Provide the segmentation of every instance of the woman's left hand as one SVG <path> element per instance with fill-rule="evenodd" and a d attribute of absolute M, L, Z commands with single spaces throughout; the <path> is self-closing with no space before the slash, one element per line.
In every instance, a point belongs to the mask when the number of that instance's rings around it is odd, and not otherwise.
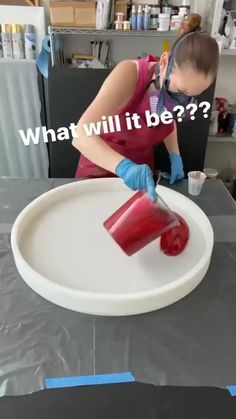
<path fill-rule="evenodd" d="M 163 174 L 163 178 L 169 180 L 169 182 L 171 185 L 180 180 L 184 178 L 185 174 L 184 175 L 183 163 L 182 159 L 180 155 L 176 153 L 170 153 L 169 155 L 171 163 L 171 174 L 169 174 L 165 172 Z"/>

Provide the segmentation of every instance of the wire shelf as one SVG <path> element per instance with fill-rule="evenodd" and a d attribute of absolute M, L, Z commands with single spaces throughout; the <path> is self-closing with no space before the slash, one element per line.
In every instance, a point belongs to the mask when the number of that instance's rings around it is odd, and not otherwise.
<path fill-rule="evenodd" d="M 236 56 L 236 49 L 222 49 L 221 54 L 221 55 L 226 56 Z"/>
<path fill-rule="evenodd" d="M 73 27 L 60 27 L 50 26 L 50 33 L 53 35 L 59 34 L 64 35 L 82 35 L 105 36 L 122 36 L 145 37 L 176 37 L 176 33 L 173 31 L 164 32 L 160 32 L 156 30 L 147 30 L 149 31 L 141 30 L 142 31 L 134 30 L 126 30 L 104 29 L 100 30 L 94 29 L 85 29 Z"/>
<path fill-rule="evenodd" d="M 227 134 L 219 134 L 215 135 L 209 135 L 209 142 L 218 143 L 235 143 L 236 145 L 236 138 Z"/>

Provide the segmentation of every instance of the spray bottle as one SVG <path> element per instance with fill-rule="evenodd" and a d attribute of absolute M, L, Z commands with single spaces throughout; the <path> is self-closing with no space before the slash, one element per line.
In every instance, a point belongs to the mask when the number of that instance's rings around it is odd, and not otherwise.
<path fill-rule="evenodd" d="M 132 5 L 131 14 L 131 26 L 132 30 L 136 30 L 137 28 L 137 18 L 136 9 L 135 5 Z"/>
<path fill-rule="evenodd" d="M 142 5 L 139 5 L 138 7 L 137 22 L 137 30 L 142 30 L 143 28 L 143 18 Z"/>
<path fill-rule="evenodd" d="M 1 28 L 1 24 L 0 26 L 0 58 L 3 58 L 2 41 L 2 37 Z"/>
<path fill-rule="evenodd" d="M 13 55 L 15 59 L 20 59 L 24 58 L 24 54 L 23 41 L 22 29 L 21 25 L 17 24 L 12 24 L 12 39 L 13 51 Z"/>
<path fill-rule="evenodd" d="M 149 30 L 150 28 L 150 9 L 148 5 L 145 5 L 144 18 L 144 30 Z"/>
<path fill-rule="evenodd" d="M 29 25 L 27 24 L 24 29 L 25 47 L 25 55 L 26 59 L 31 59 L 35 60 L 36 58 L 36 39 L 35 30 L 33 25 Z"/>
<path fill-rule="evenodd" d="M 2 36 L 0 31 L 0 58 L 3 58 L 2 41 Z"/>
<path fill-rule="evenodd" d="M 236 138 L 236 121 L 235 119 L 233 131 L 232 133 L 232 137 Z"/>
<path fill-rule="evenodd" d="M 12 44 L 12 40 L 11 25 L 9 24 L 2 24 L 2 31 L 1 36 L 2 34 L 2 39 L 3 57 L 6 58 L 13 58 Z"/>

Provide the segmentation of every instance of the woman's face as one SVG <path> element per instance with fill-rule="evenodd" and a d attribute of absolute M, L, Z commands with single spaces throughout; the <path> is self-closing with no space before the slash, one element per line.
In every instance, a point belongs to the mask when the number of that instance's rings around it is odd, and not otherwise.
<path fill-rule="evenodd" d="M 213 76 L 207 76 L 203 73 L 192 69 L 191 64 L 188 66 L 184 66 L 180 69 L 177 65 L 173 68 L 169 78 L 169 91 L 175 93 L 183 93 L 190 97 L 199 95 L 207 89 L 213 82 Z M 164 53 L 160 60 L 160 82 L 162 86 L 162 84 L 166 73 L 169 57 L 169 53 Z"/>

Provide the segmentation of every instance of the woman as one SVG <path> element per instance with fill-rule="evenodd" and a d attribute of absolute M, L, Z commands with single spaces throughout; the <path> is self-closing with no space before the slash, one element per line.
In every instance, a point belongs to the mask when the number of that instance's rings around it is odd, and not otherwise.
<path fill-rule="evenodd" d="M 154 165 L 153 146 L 163 141 L 169 153 L 171 165 L 170 184 L 184 177 L 183 165 L 178 146 L 177 133 L 175 122 L 168 124 L 161 123 L 155 127 L 148 127 L 145 118 L 145 112 L 149 110 L 159 115 L 166 110 L 172 111 L 175 105 L 181 105 L 185 106 L 209 87 L 216 80 L 219 62 L 219 54 L 217 42 L 209 35 L 199 32 L 199 19 L 189 19 L 188 25 L 182 25 L 181 30 L 182 35 L 175 43 L 170 54 L 166 52 L 162 54 L 158 63 L 151 55 L 143 59 L 137 60 L 125 60 L 118 64 L 104 82 L 97 96 L 79 120 L 76 130 L 76 136 L 73 140 L 73 144 L 81 153 L 76 177 L 85 178 L 117 176 L 123 179 L 124 183 L 133 190 L 147 190 L 151 200 L 155 201 L 157 197 L 153 176 Z M 119 132 L 106 132 L 104 128 L 100 134 L 87 135 L 83 126 L 98 122 L 112 115 L 118 115 L 121 128 Z M 135 114 L 139 115 L 138 128 L 129 129 L 126 117 Z"/>

